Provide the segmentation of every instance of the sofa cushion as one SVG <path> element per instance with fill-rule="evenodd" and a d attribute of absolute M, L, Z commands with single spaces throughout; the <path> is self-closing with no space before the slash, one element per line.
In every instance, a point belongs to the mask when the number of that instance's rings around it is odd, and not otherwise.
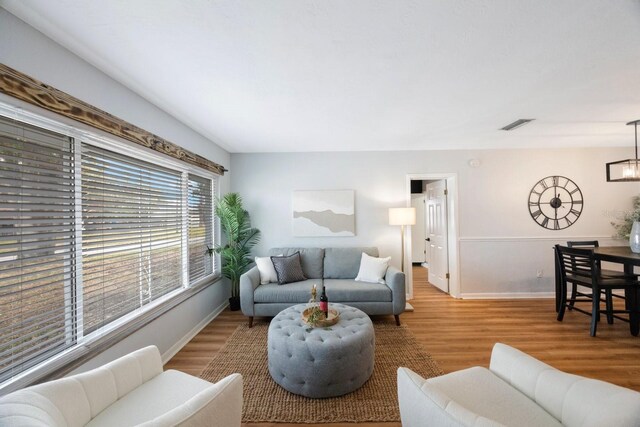
<path fill-rule="evenodd" d="M 453 417 L 465 419 L 468 415 L 468 411 L 497 422 L 508 426 L 515 425 L 523 427 L 556 426 L 561 426 L 562 424 L 532 400 L 484 367 L 474 367 L 427 380 L 422 388 L 431 388 L 446 396 L 466 410 L 456 410 L 456 405 L 446 404 L 446 409 Z M 464 420 L 462 424 L 467 426 L 469 420 Z"/>
<path fill-rule="evenodd" d="M 386 284 L 366 283 L 359 283 L 352 279 L 325 279 L 324 284 L 329 302 L 392 302 L 392 291 Z"/>
<path fill-rule="evenodd" d="M 354 279 L 358 273 L 363 252 L 374 257 L 378 257 L 379 253 L 377 247 L 351 247 L 347 248 L 326 248 L 324 256 L 324 278 L 331 279 Z"/>
<path fill-rule="evenodd" d="M 255 257 L 255 262 L 260 274 L 260 283 L 263 284 L 277 282 L 277 274 L 274 268 L 273 263 L 270 257 Z M 282 254 L 277 255 L 282 257 Z"/>
<path fill-rule="evenodd" d="M 321 279 L 323 276 L 323 267 L 324 249 L 318 248 L 273 248 L 268 251 L 268 255 L 273 256 L 283 255 L 286 256 L 294 254 L 296 252 L 300 252 L 300 258 L 303 272 L 305 276 L 310 279 Z"/>
<path fill-rule="evenodd" d="M 211 385 L 208 381 L 174 370 L 168 370 L 146 382 L 129 393 L 123 398 L 117 401 L 100 413 L 86 425 L 90 427 L 137 425 L 160 416 L 181 405 L 186 401 Z"/>
<path fill-rule="evenodd" d="M 386 284 L 384 279 L 391 257 L 379 258 L 370 256 L 363 252 L 359 272 L 355 279 L 357 281 L 372 283 Z"/>
<path fill-rule="evenodd" d="M 299 251 L 289 256 L 272 256 L 271 259 L 274 268 L 276 272 L 277 280 L 278 284 L 281 285 L 294 282 L 303 281 L 307 279 L 302 270 Z"/>
<path fill-rule="evenodd" d="M 272 283 L 258 286 L 254 292 L 254 303 L 305 303 L 309 301 L 311 297 L 311 291 L 313 284 L 322 285 L 315 279 L 309 279 L 305 281 L 291 283 L 284 285 L 280 285 Z"/>

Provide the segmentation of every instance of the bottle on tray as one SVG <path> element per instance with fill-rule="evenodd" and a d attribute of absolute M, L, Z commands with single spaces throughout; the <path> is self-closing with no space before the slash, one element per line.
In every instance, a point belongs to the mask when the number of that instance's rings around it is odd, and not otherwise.
<path fill-rule="evenodd" d="M 320 297 L 319 306 L 320 310 L 323 311 L 325 315 L 325 319 L 329 319 L 329 302 L 326 293 L 326 289 L 324 285 L 323 284 L 322 292 Z"/>

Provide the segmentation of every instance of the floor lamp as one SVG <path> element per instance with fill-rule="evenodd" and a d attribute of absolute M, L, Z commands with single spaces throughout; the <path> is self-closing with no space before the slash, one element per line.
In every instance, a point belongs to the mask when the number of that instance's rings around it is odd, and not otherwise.
<path fill-rule="evenodd" d="M 403 208 L 389 208 L 389 225 L 401 225 L 401 269 L 404 273 L 404 267 L 405 261 L 404 250 L 405 246 L 404 242 L 405 232 L 405 225 L 414 225 L 416 222 L 416 213 L 415 208 L 409 207 Z"/>

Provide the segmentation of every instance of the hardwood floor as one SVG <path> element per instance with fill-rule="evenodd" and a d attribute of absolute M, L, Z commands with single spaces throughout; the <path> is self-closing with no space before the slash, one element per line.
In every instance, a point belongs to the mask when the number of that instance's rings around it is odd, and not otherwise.
<path fill-rule="evenodd" d="M 414 299 L 410 301 L 416 311 L 404 313 L 400 320 L 408 325 L 423 346 L 447 373 L 475 365 L 488 366 L 492 347 L 495 342 L 502 342 L 516 347 L 561 370 L 610 382 L 640 391 L 640 337 L 630 336 L 628 324 L 617 320 L 612 326 L 603 321 L 599 324 L 597 338 L 589 337 L 589 317 L 577 312 L 567 312 L 563 322 L 556 322 L 553 299 L 493 300 L 456 300 L 427 283 L 425 268 L 414 266 Z M 240 312 L 231 312 L 227 310 L 206 327 L 173 358 L 164 368 L 180 370 L 197 376 L 211 358 L 240 323 L 247 320 Z M 399 423 L 366 423 L 369 427 L 399 426 Z M 245 424 L 257 427 L 277 426 L 298 426 L 298 424 Z M 353 424 L 324 424 L 326 426 L 347 427 Z M 393 322 L 393 317 L 379 319 Z M 256 319 L 256 322 L 265 321 L 269 319 Z"/>

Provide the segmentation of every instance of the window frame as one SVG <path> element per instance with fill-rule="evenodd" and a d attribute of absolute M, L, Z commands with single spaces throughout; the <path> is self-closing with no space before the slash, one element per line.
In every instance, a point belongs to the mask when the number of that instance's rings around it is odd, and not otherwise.
<path fill-rule="evenodd" d="M 63 123 L 65 119 L 57 120 L 5 103 L 0 97 L 0 115 L 33 126 L 65 135 L 73 139 L 75 163 L 75 218 L 76 238 L 75 244 L 76 280 L 75 289 L 79 304 L 82 304 L 82 197 L 82 182 L 81 171 L 82 144 L 84 143 L 175 170 L 181 174 L 182 182 L 182 283 L 180 287 L 153 301 L 111 322 L 99 329 L 85 336 L 77 337 L 77 341 L 69 348 L 32 367 L 0 384 L 0 395 L 25 387 L 37 381 L 45 381 L 63 376 L 121 340 L 134 333 L 157 318 L 208 287 L 222 280 L 219 256 L 215 255 L 212 261 L 213 265 L 211 274 L 189 284 L 188 229 L 188 208 L 187 204 L 189 174 L 211 180 L 212 220 L 213 243 L 218 244 L 220 240 L 220 231 L 218 222 L 213 214 L 215 201 L 220 191 L 220 175 L 215 173 L 144 148 L 130 142 L 78 123 L 71 125 Z M 77 318 L 76 323 L 82 322 L 82 308 L 76 311 Z"/>

